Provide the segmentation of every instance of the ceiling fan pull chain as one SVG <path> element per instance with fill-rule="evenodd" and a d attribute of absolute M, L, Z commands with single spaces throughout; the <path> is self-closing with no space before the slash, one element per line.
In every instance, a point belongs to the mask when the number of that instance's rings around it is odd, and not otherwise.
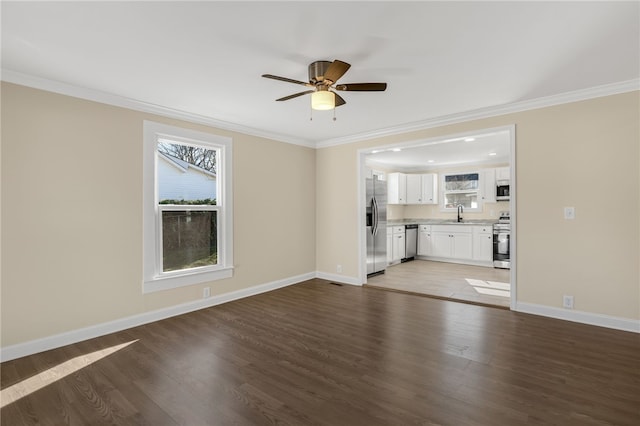
<path fill-rule="evenodd" d="M 336 121 L 336 109 L 334 105 L 333 112 L 333 121 Z"/>
<path fill-rule="evenodd" d="M 313 108 L 310 108 L 310 121 L 314 120 L 313 119 Z"/>

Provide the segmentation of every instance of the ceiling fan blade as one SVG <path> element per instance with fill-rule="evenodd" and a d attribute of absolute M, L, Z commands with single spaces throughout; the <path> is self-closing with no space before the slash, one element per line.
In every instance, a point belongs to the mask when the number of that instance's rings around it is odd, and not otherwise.
<path fill-rule="evenodd" d="M 335 107 L 337 107 L 346 104 L 346 102 L 341 96 L 334 92 L 333 92 L 335 96 Z"/>
<path fill-rule="evenodd" d="M 382 91 L 386 90 L 387 84 L 385 83 L 354 83 L 350 84 L 344 84 L 336 85 L 335 88 L 336 90 L 347 91 Z"/>
<path fill-rule="evenodd" d="M 337 82 L 337 80 L 345 74 L 351 65 L 347 63 L 343 62 L 339 60 L 334 60 L 329 66 L 326 71 L 324 77 L 325 80 L 329 80 L 333 83 Z"/>
<path fill-rule="evenodd" d="M 269 74 L 263 74 L 262 77 L 281 81 L 302 85 L 309 87 L 314 87 L 313 85 L 307 82 L 303 82 L 298 80 L 295 80 L 284 77 L 277 76 Z"/>
<path fill-rule="evenodd" d="M 287 96 L 286 96 L 282 98 L 276 99 L 276 101 L 284 101 L 298 97 L 304 95 L 309 94 L 315 92 L 315 90 L 306 90 L 308 91 L 301 92 Z"/>

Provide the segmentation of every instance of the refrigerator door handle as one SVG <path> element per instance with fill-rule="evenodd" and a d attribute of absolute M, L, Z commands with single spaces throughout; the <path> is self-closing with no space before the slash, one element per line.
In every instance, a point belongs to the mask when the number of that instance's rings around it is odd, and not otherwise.
<path fill-rule="evenodd" d="M 372 198 L 373 210 L 373 214 L 374 218 L 372 232 L 373 236 L 377 235 L 379 219 L 378 216 L 378 208 L 377 201 L 375 197 Z"/>
<path fill-rule="evenodd" d="M 374 198 L 372 197 L 370 201 L 371 215 L 371 224 L 370 228 L 372 236 L 374 234 L 375 226 L 375 209 Z"/>

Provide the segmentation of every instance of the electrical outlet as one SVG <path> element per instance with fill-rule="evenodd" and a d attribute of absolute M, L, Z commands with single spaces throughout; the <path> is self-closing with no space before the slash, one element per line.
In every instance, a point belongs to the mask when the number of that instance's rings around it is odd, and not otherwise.
<path fill-rule="evenodd" d="M 210 287 L 204 287 L 203 290 L 203 298 L 209 298 L 211 296 L 210 291 Z"/>
<path fill-rule="evenodd" d="M 563 308 L 569 309 L 573 309 L 574 305 L 574 297 L 569 295 L 564 295 L 563 298 Z"/>
<path fill-rule="evenodd" d="M 568 220 L 572 220 L 575 219 L 575 208 L 573 207 L 564 207 L 564 218 Z"/>
<path fill-rule="evenodd" d="M 336 272 L 338 273 L 342 273 L 342 265 L 338 264 L 336 268 Z"/>

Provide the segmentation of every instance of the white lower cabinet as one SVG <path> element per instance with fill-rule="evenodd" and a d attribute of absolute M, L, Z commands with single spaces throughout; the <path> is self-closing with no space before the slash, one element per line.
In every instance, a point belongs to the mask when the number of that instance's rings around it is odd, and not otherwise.
<path fill-rule="evenodd" d="M 473 233 L 471 227 L 454 225 L 431 225 L 431 256 L 436 257 L 456 259 L 472 259 L 473 251 Z"/>
<path fill-rule="evenodd" d="M 387 258 L 389 264 L 398 262 L 402 259 L 406 257 L 405 232 L 405 226 L 389 226 L 387 229 Z"/>
<path fill-rule="evenodd" d="M 432 256 L 437 257 L 444 257 L 448 258 L 451 257 L 452 252 L 451 245 L 452 247 L 451 232 L 438 231 L 434 225 L 432 235 Z"/>
<path fill-rule="evenodd" d="M 491 224 L 483 225 L 452 225 L 420 224 L 418 232 L 418 242 L 417 255 L 424 259 L 430 259 L 441 261 L 484 266 L 492 266 L 493 256 L 493 228 Z M 395 239 L 390 226 L 388 233 L 388 247 L 394 245 Z"/>
<path fill-rule="evenodd" d="M 473 226 L 473 259 L 479 261 L 493 262 L 493 230 L 491 226 Z"/>
<path fill-rule="evenodd" d="M 452 257 L 456 259 L 472 259 L 472 253 L 473 237 L 472 233 L 465 233 L 459 232 L 457 233 L 452 233 L 453 244 L 452 251 Z"/>
<path fill-rule="evenodd" d="M 393 234 L 393 262 L 400 261 L 400 260 L 406 257 L 406 252 L 405 237 L 404 230 L 402 234 Z"/>
<path fill-rule="evenodd" d="M 417 256 L 432 256 L 432 246 L 431 225 L 419 225 Z"/>

